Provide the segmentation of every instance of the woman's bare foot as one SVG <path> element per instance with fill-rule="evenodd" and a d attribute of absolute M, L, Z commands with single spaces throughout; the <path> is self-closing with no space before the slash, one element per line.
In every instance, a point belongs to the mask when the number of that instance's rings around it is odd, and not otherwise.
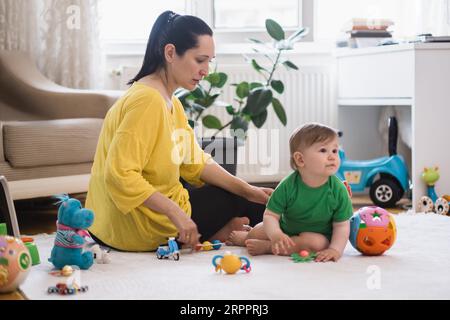
<path fill-rule="evenodd" d="M 254 255 L 252 256 L 267 254 L 272 254 L 271 243 L 269 240 L 249 239 L 245 241 L 245 244 L 250 255 Z"/>
<path fill-rule="evenodd" d="M 219 240 L 222 242 L 226 242 L 229 238 L 230 236 L 233 231 L 248 231 L 248 224 L 250 223 L 249 218 L 245 217 L 236 217 L 232 219 L 231 219 L 227 224 L 209 239 L 213 240 Z"/>
<path fill-rule="evenodd" d="M 226 242 L 226 245 L 231 246 L 240 246 L 244 247 L 245 245 L 245 240 L 247 239 L 248 231 L 232 231 L 230 234 L 230 235 Z"/>

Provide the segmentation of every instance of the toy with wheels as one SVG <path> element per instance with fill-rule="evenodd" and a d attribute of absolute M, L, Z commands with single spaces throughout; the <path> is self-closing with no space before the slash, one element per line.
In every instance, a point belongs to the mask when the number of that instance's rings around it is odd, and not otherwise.
<path fill-rule="evenodd" d="M 364 207 L 358 210 L 350 220 L 350 241 L 353 247 L 364 255 L 374 256 L 381 255 L 386 251 L 391 248 L 395 241 L 397 232 L 395 222 L 393 216 L 383 208 L 373 206 L 369 207 Z"/>
<path fill-rule="evenodd" d="M 339 151 L 341 162 L 337 175 L 341 180 L 347 181 L 353 192 L 363 192 L 368 186 L 371 200 L 377 206 L 385 208 L 394 206 L 403 196 L 405 191 L 409 190 L 410 186 L 408 171 L 404 160 L 402 156 L 397 154 L 397 135 L 398 131 L 396 117 L 389 117 L 389 156 L 387 156 L 371 160 L 358 161 L 346 159 L 345 153 L 341 148 Z"/>
<path fill-rule="evenodd" d="M 227 251 L 224 255 L 217 255 L 212 258 L 212 263 L 215 268 L 216 272 L 223 270 L 228 274 L 234 274 L 239 270 L 243 270 L 247 273 L 251 271 L 250 261 L 246 257 L 234 255 Z"/>
<path fill-rule="evenodd" d="M 9 236 L 0 236 L 0 293 L 14 292 L 20 284 L 24 282 L 32 266 L 32 260 L 29 251 L 20 239 Z"/>
<path fill-rule="evenodd" d="M 158 259 L 166 259 L 173 258 L 173 260 L 178 261 L 180 256 L 179 251 L 179 249 L 174 237 L 170 237 L 168 241 L 168 242 L 167 246 L 159 246 L 159 247 L 156 252 L 156 255 Z"/>
<path fill-rule="evenodd" d="M 446 215 L 450 214 L 449 205 L 450 199 L 450 195 L 443 195 L 442 197 L 438 197 L 435 191 L 435 184 L 440 177 L 438 166 L 433 168 L 425 168 L 421 176 L 427 185 L 427 192 L 428 196 L 423 196 L 420 200 L 418 206 L 418 210 L 426 213 L 431 212 L 435 212 L 439 214 Z"/>

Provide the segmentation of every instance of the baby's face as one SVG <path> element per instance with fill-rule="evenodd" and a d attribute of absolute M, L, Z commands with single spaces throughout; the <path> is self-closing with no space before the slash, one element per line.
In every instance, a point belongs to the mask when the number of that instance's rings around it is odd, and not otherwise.
<path fill-rule="evenodd" d="M 340 160 L 338 152 L 338 141 L 337 137 L 323 142 L 316 143 L 304 150 L 303 154 L 303 167 L 302 169 L 313 175 L 322 177 L 326 177 L 334 175 L 337 171 L 340 165 Z"/>

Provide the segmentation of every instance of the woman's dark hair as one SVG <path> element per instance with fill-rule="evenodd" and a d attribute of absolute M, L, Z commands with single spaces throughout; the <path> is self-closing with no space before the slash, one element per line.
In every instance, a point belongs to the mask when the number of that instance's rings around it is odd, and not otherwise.
<path fill-rule="evenodd" d="M 196 47 L 198 44 L 198 36 L 203 35 L 213 35 L 211 28 L 202 20 L 197 17 L 189 15 L 179 15 L 171 11 L 165 11 L 158 17 L 153 26 L 149 37 L 142 67 L 136 76 L 127 83 L 129 85 L 154 72 L 165 66 L 164 49 L 167 44 L 174 44 L 177 55 L 181 56 L 189 49 Z"/>

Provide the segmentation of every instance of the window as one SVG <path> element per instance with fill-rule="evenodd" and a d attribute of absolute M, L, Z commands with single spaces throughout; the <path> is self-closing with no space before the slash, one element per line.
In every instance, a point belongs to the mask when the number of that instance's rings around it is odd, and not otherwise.
<path fill-rule="evenodd" d="M 315 39 L 321 40 L 330 39 L 337 39 L 342 33 L 342 28 L 344 24 L 352 18 L 385 19 L 393 20 L 394 25 L 389 29 L 393 31 L 393 36 L 398 38 L 414 36 L 417 31 L 415 26 L 417 10 L 417 1 L 403 0 L 316 0 L 315 15 Z"/>
<path fill-rule="evenodd" d="M 113 41 L 117 42 L 124 41 L 146 41 L 149 35 L 153 24 L 160 13 L 167 10 L 171 10 L 180 14 L 185 14 L 187 10 L 187 4 L 186 0 L 167 0 L 161 1 L 139 0 L 99 0 L 100 29 L 101 39 L 107 41 Z"/>
<path fill-rule="evenodd" d="M 297 28 L 301 23 L 301 1 L 295 0 L 273 1 L 249 0 L 214 0 L 213 3 L 213 24 L 215 29 L 263 29 L 265 28 L 265 21 L 268 17 L 278 22 L 284 27 L 289 28 Z"/>
<path fill-rule="evenodd" d="M 101 39 L 109 43 L 141 43 L 147 41 L 152 26 L 158 15 L 165 10 L 171 10 L 180 14 L 191 14 L 200 17 L 213 27 L 217 40 L 221 42 L 246 42 L 247 37 L 255 37 L 265 33 L 265 19 L 271 18 L 277 21 L 287 30 L 295 30 L 302 24 L 303 0 L 284 0 L 280 1 L 266 0 L 145 0 L 99 0 L 100 31 Z"/>

